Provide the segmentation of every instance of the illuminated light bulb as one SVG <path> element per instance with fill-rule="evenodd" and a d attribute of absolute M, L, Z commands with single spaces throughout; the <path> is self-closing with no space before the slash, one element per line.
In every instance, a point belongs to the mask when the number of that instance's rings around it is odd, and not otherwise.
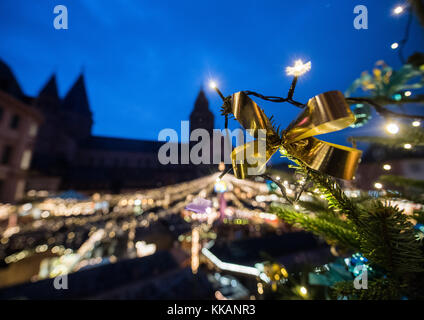
<path fill-rule="evenodd" d="M 391 165 L 389 164 L 384 164 L 383 167 L 383 169 L 387 171 L 391 170 Z"/>
<path fill-rule="evenodd" d="M 408 150 L 412 148 L 412 145 L 408 143 L 404 144 L 404 149 L 407 149 Z"/>
<path fill-rule="evenodd" d="M 405 9 L 401 6 L 396 6 L 398 7 L 395 7 L 393 11 L 394 13 L 394 14 L 398 15 L 402 13 L 404 10 Z"/>
<path fill-rule="evenodd" d="M 421 124 L 421 122 L 417 120 L 415 121 L 413 121 L 412 124 L 413 127 L 419 127 Z"/>
<path fill-rule="evenodd" d="M 406 91 L 405 90 L 404 95 L 407 97 L 411 96 L 412 92 L 410 91 Z"/>
<path fill-rule="evenodd" d="M 395 43 L 391 44 L 391 49 L 395 50 L 396 49 L 400 46 L 399 45 L 396 41 Z"/>
<path fill-rule="evenodd" d="M 386 130 L 391 134 L 397 134 L 399 131 L 399 126 L 395 123 L 390 123 L 386 125 Z"/>
<path fill-rule="evenodd" d="M 209 84 L 210 88 L 215 89 L 217 88 L 217 85 L 215 81 L 210 81 Z"/>
<path fill-rule="evenodd" d="M 307 294 L 307 289 L 303 286 L 301 286 L 299 292 L 300 290 L 301 295 L 306 296 Z"/>
<path fill-rule="evenodd" d="M 286 74 L 288 75 L 292 75 L 296 77 L 303 75 L 311 69 L 311 61 L 304 63 L 299 59 L 300 60 L 296 60 L 294 66 L 292 66 L 286 67 Z"/>
<path fill-rule="evenodd" d="M 383 185 L 381 183 L 377 182 L 374 184 L 374 187 L 377 189 L 382 189 Z"/>

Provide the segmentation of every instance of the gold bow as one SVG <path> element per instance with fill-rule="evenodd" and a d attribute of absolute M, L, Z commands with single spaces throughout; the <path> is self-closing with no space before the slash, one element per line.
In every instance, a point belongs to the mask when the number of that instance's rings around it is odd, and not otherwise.
<path fill-rule="evenodd" d="M 313 136 L 340 130 L 347 127 L 355 121 L 355 117 L 347 104 L 343 95 L 340 91 L 331 91 L 317 95 L 309 100 L 303 112 L 288 127 L 281 135 L 275 130 L 271 122 L 260 107 L 243 92 L 238 92 L 232 95 L 231 104 L 231 110 L 236 120 L 257 139 L 235 148 L 231 154 L 234 173 L 237 178 L 243 179 L 249 175 L 250 170 L 254 170 L 255 174 L 264 170 L 267 162 L 276 151 L 280 148 L 312 169 L 328 174 L 335 177 L 348 180 L 352 179 L 362 153 L 357 149 L 321 141 Z M 265 148 L 265 154 L 259 150 L 261 142 Z M 259 134 L 259 131 L 266 134 Z"/>

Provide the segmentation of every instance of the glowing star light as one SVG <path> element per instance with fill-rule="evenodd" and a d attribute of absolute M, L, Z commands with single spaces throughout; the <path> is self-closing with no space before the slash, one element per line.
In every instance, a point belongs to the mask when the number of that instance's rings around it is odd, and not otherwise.
<path fill-rule="evenodd" d="M 300 60 L 296 60 L 294 66 L 292 66 L 286 67 L 286 74 L 288 75 L 292 75 L 296 77 L 300 76 L 304 74 L 309 71 L 310 71 L 311 67 L 311 61 L 304 63 L 299 59 Z"/>

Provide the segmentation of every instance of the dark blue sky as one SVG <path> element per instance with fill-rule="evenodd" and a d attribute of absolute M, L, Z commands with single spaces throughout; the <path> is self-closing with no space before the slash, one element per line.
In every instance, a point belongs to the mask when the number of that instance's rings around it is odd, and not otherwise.
<path fill-rule="evenodd" d="M 392 16 L 391 10 L 402 1 L 378 0 L 248 1 L 176 1 L 36 0 L 1 0 L 0 5 L 0 57 L 11 66 L 26 94 L 35 96 L 53 72 L 57 74 L 60 94 L 64 95 L 83 69 L 89 97 L 94 116 L 94 133 L 101 135 L 149 139 L 155 139 L 162 128 L 179 128 L 181 120 L 187 120 L 200 86 L 206 86 L 211 108 L 216 116 L 216 127 L 224 127 L 219 114 L 220 101 L 216 94 L 207 88 L 208 78 L 214 78 L 226 95 L 240 90 L 254 90 L 269 95 L 286 95 L 291 79 L 285 75 L 284 68 L 298 58 L 312 61 L 312 70 L 299 81 L 295 98 L 302 101 L 322 92 L 336 89 L 344 91 L 363 70 L 371 69 L 376 61 L 382 59 L 397 68 L 400 64 L 396 51 L 390 49 L 391 43 L 402 39 L 408 15 Z M 296 116 L 299 110 L 289 105 L 259 103 L 285 126 Z M 410 39 L 405 50 L 406 56 L 418 50 L 424 51 L 424 32 L 414 17 Z M 59 4 L 67 5 L 69 15 L 69 30 L 55 30 L 53 26 L 53 7 Z M 368 6 L 368 30 L 356 30 L 353 26 L 353 9 L 358 3 Z M 339 134 L 320 138 L 341 143 L 354 130 L 349 129 Z M 376 126 L 368 126 L 362 132 L 375 130 Z"/>

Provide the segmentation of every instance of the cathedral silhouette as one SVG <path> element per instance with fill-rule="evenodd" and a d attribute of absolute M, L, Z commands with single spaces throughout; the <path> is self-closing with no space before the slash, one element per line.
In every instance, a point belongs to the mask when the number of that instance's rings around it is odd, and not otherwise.
<path fill-rule="evenodd" d="M 180 164 L 176 165 L 161 165 L 158 160 L 158 150 L 165 142 L 118 138 L 92 135 L 93 117 L 86 88 L 84 75 L 81 74 L 63 98 L 58 95 L 57 83 L 55 75 L 50 78 L 36 97 L 30 97 L 24 94 L 11 70 L 4 62 L 0 61 L 0 90 L 41 113 L 44 119 L 39 128 L 37 137 L 33 149 L 31 165 L 27 173 L 26 184 L 26 190 L 61 190 L 72 189 L 90 192 L 119 192 L 141 188 L 150 188 L 189 180 L 216 171 L 215 167 L 208 165 L 193 166 Z M 214 114 L 210 111 L 208 101 L 204 91 L 200 89 L 190 116 L 190 131 L 201 127 L 212 133 L 214 125 Z"/>

